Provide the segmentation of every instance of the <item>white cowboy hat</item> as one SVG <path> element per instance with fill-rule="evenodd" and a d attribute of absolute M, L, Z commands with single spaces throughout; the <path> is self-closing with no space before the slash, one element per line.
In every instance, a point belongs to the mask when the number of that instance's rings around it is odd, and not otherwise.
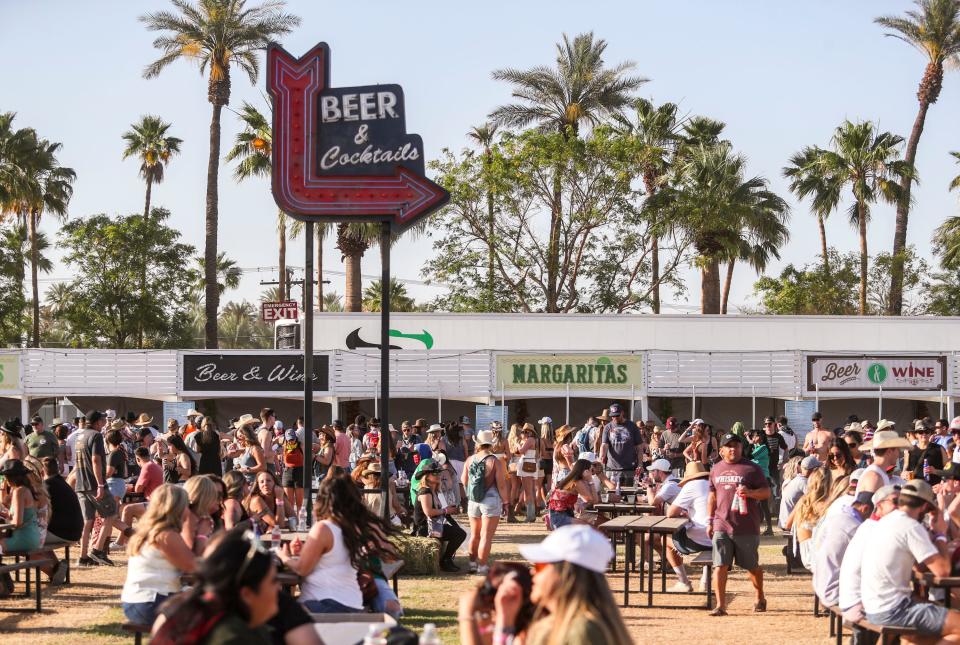
<path fill-rule="evenodd" d="M 430 425 L 427 431 L 427 433 L 442 432 L 445 428 L 441 425 L 436 423 L 431 425 Z"/>
<path fill-rule="evenodd" d="M 260 422 L 259 418 L 255 417 L 250 414 L 245 414 L 240 416 L 234 426 L 235 428 L 239 428 L 254 424 Z"/>

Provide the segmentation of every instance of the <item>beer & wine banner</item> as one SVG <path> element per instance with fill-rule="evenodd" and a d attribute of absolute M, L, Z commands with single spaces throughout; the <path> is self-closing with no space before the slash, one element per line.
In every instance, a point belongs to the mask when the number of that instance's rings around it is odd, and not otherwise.
<path fill-rule="evenodd" d="M 186 353 L 182 355 L 181 390 L 184 395 L 211 393 L 251 393 L 258 392 L 296 396 L 303 394 L 303 356 L 298 352 L 272 354 L 252 353 Z M 314 371 L 313 380 L 316 393 L 329 391 L 329 356 L 325 354 L 316 354 L 313 361 Z"/>
<path fill-rule="evenodd" d="M 633 387 L 642 387 L 642 358 L 638 355 L 596 354 L 501 354 L 497 356 L 496 379 L 507 390 L 565 390 L 568 384 L 571 391 L 596 390 L 600 391 L 619 390 L 628 391 Z"/>
<path fill-rule="evenodd" d="M 898 391 L 934 391 L 945 390 L 947 385 L 947 362 L 945 356 L 866 355 L 857 356 L 829 355 L 811 355 L 807 354 L 807 391 L 866 391 L 871 390 Z"/>

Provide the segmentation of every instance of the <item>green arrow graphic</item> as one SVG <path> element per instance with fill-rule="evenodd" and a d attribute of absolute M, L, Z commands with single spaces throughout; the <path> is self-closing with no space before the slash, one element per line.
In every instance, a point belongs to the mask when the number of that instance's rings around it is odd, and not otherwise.
<path fill-rule="evenodd" d="M 418 340 L 424 344 L 427 349 L 431 349 L 433 345 L 433 339 L 430 333 L 423 329 L 421 334 L 407 334 L 398 330 L 390 329 L 389 332 L 389 337 L 406 338 Z"/>

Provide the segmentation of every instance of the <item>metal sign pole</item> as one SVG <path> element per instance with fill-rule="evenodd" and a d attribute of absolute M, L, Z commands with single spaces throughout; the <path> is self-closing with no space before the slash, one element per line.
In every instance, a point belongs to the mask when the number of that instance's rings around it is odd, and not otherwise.
<path fill-rule="evenodd" d="M 878 420 L 883 418 L 882 408 L 883 406 L 883 395 L 882 386 L 879 386 L 878 405 Z"/>
<path fill-rule="evenodd" d="M 391 228 L 390 221 L 383 221 L 381 225 L 380 243 L 382 268 L 381 281 L 381 369 L 380 390 L 381 402 L 380 406 L 381 422 L 380 460 L 381 464 L 381 517 L 388 523 L 391 515 L 389 500 L 389 445 L 393 439 L 389 429 L 389 388 L 390 384 L 389 365 L 390 345 L 389 340 L 390 318 L 390 285 L 391 279 L 390 262 Z"/>
<path fill-rule="evenodd" d="M 305 275 L 303 288 L 305 303 L 303 328 L 304 400 L 303 418 L 304 422 L 304 458 L 303 479 L 304 500 L 308 529 L 312 522 L 312 503 L 313 461 L 312 457 L 313 419 L 313 299 L 314 243 L 314 223 L 309 221 L 305 223 Z"/>

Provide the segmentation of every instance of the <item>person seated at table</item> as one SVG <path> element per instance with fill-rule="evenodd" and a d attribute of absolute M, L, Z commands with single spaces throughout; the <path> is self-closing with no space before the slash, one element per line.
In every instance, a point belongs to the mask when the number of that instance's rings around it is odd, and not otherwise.
<path fill-rule="evenodd" d="M 241 473 L 235 470 L 230 470 L 223 477 L 223 483 L 226 488 L 226 494 L 223 503 L 223 513 L 224 529 L 230 530 L 245 522 L 244 528 L 250 528 L 248 520 L 250 516 L 244 504 L 249 492 L 249 487 L 245 478 Z"/>
<path fill-rule="evenodd" d="M 667 459 L 656 459 L 647 469 L 648 475 L 647 497 L 649 504 L 654 505 L 657 510 L 656 514 L 664 514 L 665 509 L 669 506 L 680 492 L 679 479 L 673 475 L 670 463 Z"/>
<path fill-rule="evenodd" d="M 596 503 L 599 499 L 591 484 L 592 478 L 591 463 L 584 459 L 577 459 L 567 476 L 557 482 L 550 495 L 548 503 L 550 526 L 552 530 L 574 523 L 578 512 L 582 512 L 583 509 Z"/>
<path fill-rule="evenodd" d="M 826 607 L 838 606 L 840 567 L 850 541 L 859 527 L 873 512 L 872 493 L 863 492 L 858 494 L 852 504 L 843 512 L 824 518 L 818 527 L 813 557 L 813 583 L 814 592 Z"/>
<path fill-rule="evenodd" d="M 251 489 L 245 503 L 246 508 L 252 520 L 257 521 L 262 533 L 271 530 L 273 526 L 278 526 L 282 529 L 287 528 L 287 512 L 288 506 L 282 489 L 278 484 L 276 477 L 272 472 L 264 470 L 257 474 L 255 485 Z"/>
<path fill-rule="evenodd" d="M 785 481 L 781 490 L 781 500 L 778 518 L 778 524 L 781 529 L 787 529 L 786 523 L 793 509 L 799 500 L 806 492 L 809 478 L 814 471 L 823 465 L 813 454 L 802 458 L 795 458 L 798 462 L 799 468 L 797 476 L 786 479 L 786 466 L 785 470 Z"/>
<path fill-rule="evenodd" d="M 419 479 L 423 482 L 418 490 L 416 503 L 414 507 L 412 534 L 424 537 L 434 537 L 440 540 L 442 549 L 439 565 L 441 570 L 448 572 L 457 572 L 461 569 L 454 563 L 454 557 L 458 548 L 466 540 L 466 533 L 452 516 L 458 509 L 451 506 L 443 506 L 439 496 L 442 467 L 434 462 L 415 474 L 414 479 Z"/>
<path fill-rule="evenodd" d="M 596 644 L 625 645 L 634 642 L 627 630 L 605 577 L 606 568 L 614 554 L 608 539 L 593 528 L 583 525 L 568 525 L 553 531 L 540 544 L 519 546 L 521 555 L 533 564 L 534 575 L 530 599 L 537 608 L 532 622 L 524 634 L 524 642 L 531 645 L 592 645 Z M 516 578 L 508 574 L 501 580 L 494 597 L 495 617 L 494 642 L 505 642 L 514 633 L 520 611 L 524 604 L 523 588 Z M 458 620 L 461 629 L 460 640 L 464 645 L 475 645 L 482 642 L 476 626 L 476 612 L 469 593 L 461 600 Z"/>
<path fill-rule="evenodd" d="M 46 477 L 42 483 L 49 501 L 49 517 L 44 544 L 51 544 L 57 542 L 78 542 L 82 534 L 83 520 L 79 501 L 74 491 L 59 473 L 59 462 L 56 458 L 46 457 L 42 461 Z M 40 568 L 49 575 L 53 584 L 62 584 L 65 580 L 68 564 L 57 559 L 55 552 L 51 550 L 31 556 L 31 559 L 55 560 L 55 565 Z"/>
<path fill-rule="evenodd" d="M 140 520 L 128 546 L 127 576 L 121 595 L 124 615 L 128 621 L 142 625 L 152 625 L 159 605 L 170 596 L 179 592 L 181 588 L 180 578 L 183 573 L 192 573 L 196 566 L 196 557 L 181 536 L 183 520 L 189 505 L 188 493 L 181 487 L 170 484 L 164 484 L 154 491 L 145 514 Z"/>
<path fill-rule="evenodd" d="M 185 516 L 181 533 L 185 544 L 199 556 L 203 553 L 207 542 L 215 529 L 212 514 L 218 511 L 220 507 L 220 488 L 211 478 L 203 476 L 196 476 L 191 478 L 185 483 L 184 488 L 188 495 L 189 505 Z"/>
<path fill-rule="evenodd" d="M 46 492 L 35 488 L 30 477 L 30 471 L 20 459 L 8 459 L 0 468 L 0 475 L 3 479 L 2 500 L 6 511 L 0 511 L 0 517 L 13 528 L 9 536 L 0 539 L 0 555 L 16 551 L 29 551 L 37 549 L 41 544 L 41 534 L 38 522 L 38 500 L 46 498 Z"/>
<path fill-rule="evenodd" d="M 678 578 L 678 582 L 667 590 L 673 592 L 692 592 L 692 586 L 688 578 L 682 556 L 712 550 L 711 538 L 707 535 L 709 484 L 709 470 L 702 462 L 692 461 L 686 465 L 684 476 L 679 483 L 680 491 L 666 513 L 669 518 L 683 517 L 688 519 L 687 524 L 677 530 L 669 537 L 666 558 Z M 700 585 L 705 587 L 707 568 L 704 567 Z"/>
<path fill-rule="evenodd" d="M 595 452 L 589 451 L 578 454 L 578 459 L 587 460 L 591 465 L 590 474 L 591 472 L 590 483 L 597 497 L 597 501 L 602 501 L 601 493 L 607 493 L 609 502 L 617 502 L 621 500 L 615 494 L 616 485 L 607 475 L 602 463 L 599 460 Z"/>
<path fill-rule="evenodd" d="M 375 490 L 379 491 L 381 486 L 381 462 L 371 460 L 365 463 L 361 478 L 363 488 L 369 491 Z M 396 493 L 395 483 L 392 478 L 388 481 L 392 523 L 400 524 L 399 516 L 404 513 L 399 497 Z M 362 496 L 364 505 L 373 513 L 379 517 L 382 516 L 382 494 L 378 492 L 364 492 Z"/>
<path fill-rule="evenodd" d="M 460 483 L 457 477 L 456 471 L 450 463 L 445 452 L 441 450 L 434 453 L 436 463 L 441 467 L 440 478 L 440 487 L 439 491 L 451 513 L 455 513 L 459 511 L 460 503 Z"/>
<path fill-rule="evenodd" d="M 951 571 L 951 553 L 946 535 L 947 523 L 942 509 L 937 506 L 936 496 L 928 483 L 922 480 L 911 480 L 901 487 L 897 510 L 883 517 L 877 524 L 876 535 L 883 538 L 874 540 L 868 547 L 861 564 L 861 594 L 865 618 L 874 625 L 908 627 L 916 629 L 921 637 L 935 637 L 947 642 L 960 641 L 960 613 L 931 602 L 917 601 L 912 597 L 913 567 L 921 562 L 934 576 L 949 576 Z M 929 513 L 929 529 L 922 523 Z"/>
<path fill-rule="evenodd" d="M 275 642 L 266 623 L 278 615 L 281 608 L 277 570 L 269 551 L 260 544 L 251 531 L 236 529 L 228 532 L 206 551 L 196 571 L 196 582 L 192 588 L 164 605 L 154 625 L 152 643 L 173 644 L 190 641 L 207 645 L 243 644 L 248 645 L 270 645 Z M 290 622 L 289 603 L 284 603 L 288 610 L 279 629 L 287 628 L 280 641 L 308 645 L 319 644 L 315 628 L 302 613 L 292 614 L 294 620 Z"/>
<path fill-rule="evenodd" d="M 115 527 L 122 532 L 117 544 L 124 545 L 133 534 L 132 523 L 142 517 L 146 511 L 149 500 L 154 491 L 163 483 L 163 468 L 151 459 L 148 448 L 141 446 L 134 450 L 135 459 L 141 471 L 134 486 L 127 485 L 127 491 L 143 495 L 146 501 L 124 505 L 121 511 L 120 521 Z"/>
<path fill-rule="evenodd" d="M 388 538 L 395 533 L 391 525 L 369 511 L 362 501 L 354 483 L 344 474 L 325 478 L 318 488 L 315 510 L 315 521 L 298 556 L 292 555 L 289 543 L 284 543 L 278 555 L 286 567 L 302 577 L 300 602 L 310 611 L 316 613 L 354 613 L 363 611 L 363 596 L 357 579 L 358 571 L 369 563 L 365 561 L 374 556 L 392 560 L 397 555 Z"/>

